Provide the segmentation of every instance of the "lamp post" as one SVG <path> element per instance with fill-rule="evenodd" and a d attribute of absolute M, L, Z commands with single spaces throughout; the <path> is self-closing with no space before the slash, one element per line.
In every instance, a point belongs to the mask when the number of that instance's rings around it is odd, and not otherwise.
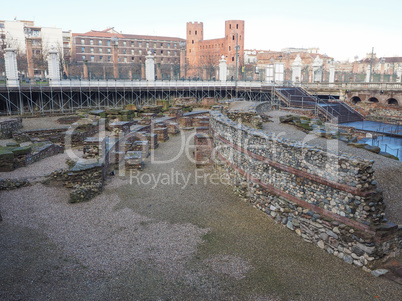
<path fill-rule="evenodd" d="M 372 51 L 370 65 L 370 71 L 369 82 L 373 81 L 371 79 L 371 73 L 373 69 L 372 70 L 373 58 L 374 47 L 372 47 Z M 374 77 L 373 78 L 374 80 Z"/>

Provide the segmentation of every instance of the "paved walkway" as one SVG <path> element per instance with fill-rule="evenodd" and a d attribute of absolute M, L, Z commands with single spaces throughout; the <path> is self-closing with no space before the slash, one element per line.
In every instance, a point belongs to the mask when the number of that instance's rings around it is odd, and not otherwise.
<path fill-rule="evenodd" d="M 401 286 L 385 279 L 376 278 L 356 267 L 351 266 L 310 244 L 234 195 L 228 186 L 211 184 L 196 177 L 194 166 L 183 153 L 178 159 L 166 164 L 151 164 L 149 157 L 144 171 L 132 174 L 131 179 L 114 177 L 108 184 L 104 193 L 90 202 L 72 205 L 67 203 L 68 192 L 64 189 L 39 185 L 0 193 L 0 210 L 4 219 L 0 224 L 0 299 L 103 300 L 340 300 L 400 300 Z M 156 161 L 166 161 L 176 156 L 181 146 L 181 136 L 177 136 L 164 143 L 154 152 Z"/>

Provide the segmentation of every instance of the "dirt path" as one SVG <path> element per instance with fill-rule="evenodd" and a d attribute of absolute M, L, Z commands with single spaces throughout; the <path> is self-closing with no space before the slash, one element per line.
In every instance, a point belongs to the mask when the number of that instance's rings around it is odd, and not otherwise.
<path fill-rule="evenodd" d="M 234 195 L 229 187 L 221 184 L 204 183 L 202 171 L 195 173 L 194 164 L 183 154 L 178 159 L 166 164 L 151 164 L 149 157 L 144 171 L 132 174 L 131 179 L 114 177 L 107 185 L 104 193 L 90 202 L 71 205 L 66 202 L 68 194 L 66 190 L 39 185 L 0 193 L 0 210 L 4 220 L 0 224 L 0 300 L 32 299 L 43 300 L 277 300 L 399 300 L 401 286 L 384 279 L 376 278 L 356 267 L 349 265 L 316 247 L 303 241 L 293 232 L 275 223 L 268 217 Z M 172 159 L 180 150 L 182 136 L 175 136 L 155 150 L 155 160 L 162 161 Z"/>

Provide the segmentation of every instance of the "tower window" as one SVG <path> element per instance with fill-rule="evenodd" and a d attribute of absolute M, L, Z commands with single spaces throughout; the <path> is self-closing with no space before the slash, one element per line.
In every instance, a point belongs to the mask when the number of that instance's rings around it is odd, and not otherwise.
<path fill-rule="evenodd" d="M 236 24 L 236 29 L 238 29 L 238 24 Z"/>
<path fill-rule="evenodd" d="M 197 35 L 197 31 L 195 31 L 195 35 Z"/>
<path fill-rule="evenodd" d="M 189 32 L 189 35 L 191 35 L 191 29 Z"/>
<path fill-rule="evenodd" d="M 234 57 L 232 57 L 232 61 L 234 61 Z"/>
<path fill-rule="evenodd" d="M 194 44 L 194 40 L 192 40 L 192 44 Z"/>
<path fill-rule="evenodd" d="M 235 36 L 233 34 L 232 39 L 233 40 L 235 40 Z"/>
<path fill-rule="evenodd" d="M 229 24 L 229 29 L 231 29 L 231 24 Z"/>

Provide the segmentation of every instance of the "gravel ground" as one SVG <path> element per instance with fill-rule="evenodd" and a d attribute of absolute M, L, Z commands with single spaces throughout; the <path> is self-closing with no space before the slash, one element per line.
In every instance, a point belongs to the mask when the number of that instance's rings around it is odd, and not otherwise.
<path fill-rule="evenodd" d="M 68 124 L 61 124 L 57 122 L 58 119 L 62 117 L 68 117 L 67 115 L 65 116 L 57 116 L 51 117 L 49 116 L 45 118 L 23 118 L 22 122 L 23 128 L 23 130 L 44 129 L 47 128 L 61 128 L 69 126 Z"/>
<path fill-rule="evenodd" d="M 236 300 L 400 300 L 400 286 L 385 279 L 376 278 L 356 267 L 349 265 L 316 247 L 303 241 L 293 232 L 275 223 L 268 217 L 234 195 L 229 187 L 212 181 L 210 170 L 194 170 L 194 164 L 183 154 L 174 160 L 181 147 L 181 136 L 177 136 L 164 143 L 154 152 L 155 156 L 147 159 L 145 170 L 124 178 L 114 177 L 110 179 L 103 194 L 88 202 L 79 204 L 67 204 L 68 189 L 37 185 L 16 190 L 0 192 L 0 209 L 3 219 L 0 225 L 0 300 L 6 300 Z M 159 185 L 154 185 L 159 176 Z"/>
<path fill-rule="evenodd" d="M 299 141 L 303 141 L 309 145 L 317 145 L 336 152 L 341 152 L 349 154 L 353 156 L 370 160 L 374 160 L 375 179 L 378 183 L 378 187 L 384 191 L 384 199 L 387 206 L 385 211 L 387 219 L 392 222 L 398 224 L 402 224 L 402 191 L 401 187 L 402 183 L 402 162 L 393 160 L 365 150 L 348 146 L 344 142 L 336 140 L 329 140 L 324 138 L 318 137 L 313 134 L 307 134 L 293 126 L 288 124 L 283 124 L 279 122 L 279 117 L 290 114 L 288 112 L 280 111 L 272 111 L 265 114 L 272 117 L 273 122 L 264 123 L 264 130 L 268 132 L 274 133 L 278 136 L 288 139 Z"/>

